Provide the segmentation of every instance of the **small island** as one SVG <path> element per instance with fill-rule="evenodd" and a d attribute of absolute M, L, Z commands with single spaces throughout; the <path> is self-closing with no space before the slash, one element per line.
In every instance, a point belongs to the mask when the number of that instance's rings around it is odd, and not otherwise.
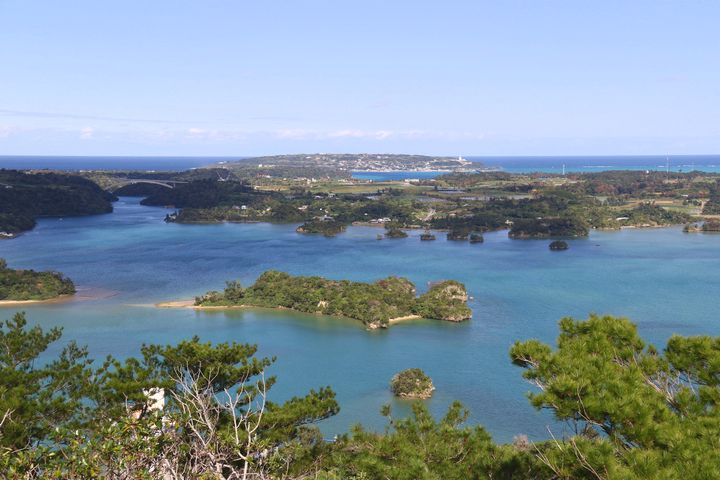
<path fill-rule="evenodd" d="M 387 228 L 385 234 L 385 238 L 394 239 L 405 238 L 409 235 L 401 229 L 394 227 L 392 228 Z"/>
<path fill-rule="evenodd" d="M 484 238 L 482 234 L 478 233 L 471 233 L 469 238 L 469 242 L 472 244 L 480 243 L 484 243 Z"/>
<path fill-rule="evenodd" d="M 403 398 L 422 399 L 426 399 L 431 397 L 435 388 L 431 379 L 420 368 L 412 368 L 401 371 L 392 377 L 390 384 L 391 390 L 395 396 Z"/>
<path fill-rule="evenodd" d="M 464 229 L 451 229 L 447 234 L 446 239 L 452 241 L 464 241 L 468 240 L 469 232 Z"/>
<path fill-rule="evenodd" d="M 549 245 L 549 249 L 552 251 L 561 251 L 568 250 L 569 246 L 566 241 L 559 240 L 558 240 L 551 242 Z"/>
<path fill-rule="evenodd" d="M 67 295 L 73 295 L 76 291 L 73 282 L 58 272 L 37 272 L 33 270 L 15 270 L 8 267 L 5 259 L 0 259 L 0 303 L 26 302 L 52 300 Z"/>
<path fill-rule="evenodd" d="M 243 288 L 238 281 L 228 282 L 223 292 L 212 291 L 195 299 L 194 307 L 252 307 L 283 308 L 303 312 L 346 317 L 362 321 L 368 329 L 387 328 L 390 324 L 403 320 L 422 318 L 458 322 L 470 319 L 472 312 L 467 305 L 468 295 L 463 284 L 451 280 L 434 283 L 426 293 L 416 297 L 416 286 L 407 279 L 393 276 L 371 283 L 331 280 L 316 276 L 292 276 L 286 272 L 268 271 L 261 275 L 251 287 Z"/>
<path fill-rule="evenodd" d="M 333 237 L 340 233 L 344 232 L 346 228 L 345 225 L 333 220 L 317 219 L 308 221 L 297 227 L 296 232 L 304 234 L 321 234 L 327 237 Z"/>

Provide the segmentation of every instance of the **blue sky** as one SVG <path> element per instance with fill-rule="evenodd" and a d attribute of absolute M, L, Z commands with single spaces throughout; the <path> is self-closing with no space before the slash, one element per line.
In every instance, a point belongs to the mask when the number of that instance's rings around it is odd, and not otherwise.
<path fill-rule="evenodd" d="M 303 152 L 379 152 L 480 155 L 683 154 L 720 153 L 720 2 L 708 1 L 396 1 L 295 1 L 71 0 L 66 1 L 0 0 L 0 154 L 131 155 L 246 155 Z"/>

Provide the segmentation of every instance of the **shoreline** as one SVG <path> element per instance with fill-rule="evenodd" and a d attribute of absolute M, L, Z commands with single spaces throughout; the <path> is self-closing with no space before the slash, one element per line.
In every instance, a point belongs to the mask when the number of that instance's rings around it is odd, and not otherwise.
<path fill-rule="evenodd" d="M 60 303 L 68 301 L 76 297 L 76 293 L 71 295 L 63 295 L 56 297 L 48 299 L 38 300 L 0 300 L 0 307 L 13 307 L 26 305 L 47 304 L 56 303 Z"/>
<path fill-rule="evenodd" d="M 255 308 L 273 310 L 287 310 L 303 314 L 310 314 L 308 313 L 295 310 L 284 307 L 262 307 L 250 305 L 216 306 L 205 306 L 195 305 L 193 300 L 177 300 L 151 304 L 156 308 L 183 308 L 197 310 L 222 310 L 245 309 L 250 309 Z M 388 325 L 399 323 L 405 321 L 423 319 L 418 315 L 412 314 L 388 319 Z M 348 318 L 355 321 L 360 321 L 349 317 L 341 317 L 319 313 L 314 313 L 316 315 L 339 318 Z"/>
<path fill-rule="evenodd" d="M 388 323 L 391 324 L 399 323 L 405 321 L 422 319 L 423 317 L 419 315 L 412 314 L 410 315 L 392 318 L 388 320 Z"/>

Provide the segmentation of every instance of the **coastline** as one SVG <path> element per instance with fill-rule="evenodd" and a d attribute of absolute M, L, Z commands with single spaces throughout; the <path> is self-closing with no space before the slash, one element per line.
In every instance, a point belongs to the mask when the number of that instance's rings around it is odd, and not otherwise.
<path fill-rule="evenodd" d="M 388 323 L 391 324 L 399 323 L 405 321 L 422 319 L 423 317 L 416 315 L 413 314 L 411 315 L 404 316 L 392 318 L 388 320 Z"/>
<path fill-rule="evenodd" d="M 70 295 L 63 295 L 56 297 L 48 299 L 40 300 L 0 300 L 0 307 L 14 307 L 28 305 L 60 303 L 73 299 L 77 295 L 74 294 Z"/>
<path fill-rule="evenodd" d="M 161 302 L 151 305 L 156 308 L 185 308 L 197 310 L 228 310 L 239 309 L 262 308 L 266 308 L 270 310 L 286 310 L 297 311 L 283 307 L 261 307 L 250 305 L 216 306 L 203 306 L 195 305 L 193 300 L 178 300 L 174 301 Z M 411 320 L 423 319 L 424 318 L 418 315 L 411 314 L 411 315 L 404 316 L 388 319 L 388 323 L 389 325 Z M 348 317 L 340 317 L 333 315 L 327 315 L 319 313 L 317 315 L 340 318 L 350 318 Z M 307 312 L 296 311 L 299 313 L 307 314 Z"/>

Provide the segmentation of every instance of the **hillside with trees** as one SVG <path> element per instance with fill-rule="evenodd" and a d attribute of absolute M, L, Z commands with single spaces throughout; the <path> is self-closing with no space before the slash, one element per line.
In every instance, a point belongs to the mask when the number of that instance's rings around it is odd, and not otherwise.
<path fill-rule="evenodd" d="M 91 181 L 77 175 L 38 171 L 0 170 L 0 232 L 14 235 L 33 228 L 38 217 L 59 217 L 88 215 L 112 212 L 113 208 L 111 202 L 117 199 L 112 194 L 105 191 Z"/>
<path fill-rule="evenodd" d="M 32 270 L 17 270 L 9 268 L 5 260 L 0 258 L 0 301 L 12 301 L 45 300 L 51 299 L 66 295 L 73 295 L 76 291 L 73 282 L 59 272 L 39 272 Z"/>

